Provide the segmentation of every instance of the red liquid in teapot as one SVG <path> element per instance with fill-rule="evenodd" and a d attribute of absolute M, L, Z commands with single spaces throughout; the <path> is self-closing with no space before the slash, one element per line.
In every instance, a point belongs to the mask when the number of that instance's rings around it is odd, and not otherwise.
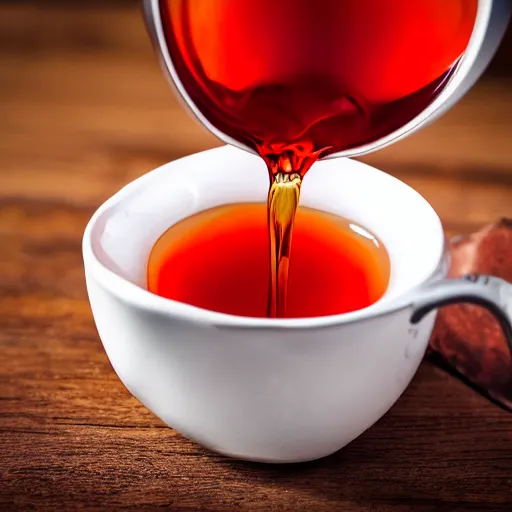
<path fill-rule="evenodd" d="M 477 0 L 161 0 L 164 29 L 170 53 L 179 78 L 188 94 L 208 121 L 223 132 L 255 149 L 264 156 L 280 154 L 288 146 L 305 159 L 318 152 L 322 155 L 369 143 L 398 129 L 421 112 L 443 88 L 454 65 L 466 49 L 476 18 Z"/>

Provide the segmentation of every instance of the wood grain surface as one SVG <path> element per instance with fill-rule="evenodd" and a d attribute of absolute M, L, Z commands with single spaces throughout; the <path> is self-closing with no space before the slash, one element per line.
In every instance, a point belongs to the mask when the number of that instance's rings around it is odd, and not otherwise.
<path fill-rule="evenodd" d="M 345 449 L 324 460 L 306 464 L 281 467 L 245 463 L 214 455 L 167 428 L 130 395 L 114 374 L 100 343 L 87 302 L 81 258 L 81 236 L 88 218 L 104 199 L 134 178 L 167 161 L 219 144 L 190 118 L 170 91 L 153 55 L 137 6 L 89 7 L 13 2 L 0 5 L 0 510 L 146 509 L 193 510 L 304 510 L 309 511 L 512 510 L 512 417 L 443 371 L 425 361 L 406 393 L 385 417 Z M 443 119 L 407 140 L 365 159 L 415 186 L 436 208 L 450 233 L 470 232 L 502 216 L 512 216 L 512 86 L 504 79 L 486 77 Z"/>

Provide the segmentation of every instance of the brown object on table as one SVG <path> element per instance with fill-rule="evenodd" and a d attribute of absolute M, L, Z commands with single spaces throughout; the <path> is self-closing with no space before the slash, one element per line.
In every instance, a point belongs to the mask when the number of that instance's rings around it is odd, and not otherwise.
<path fill-rule="evenodd" d="M 441 360 L 448 369 L 453 369 L 484 394 L 512 412 L 512 362 L 511 355 L 499 323 L 489 311 L 481 307 L 470 304 L 458 304 L 443 308 L 439 311 L 435 328 L 430 343 L 431 350 L 441 356 Z M 457 277 L 467 274 L 486 274 L 498 276 L 512 283 L 512 219 L 503 219 L 474 234 L 453 239 L 450 250 L 452 258 L 449 277 Z"/>
<path fill-rule="evenodd" d="M 18 2 L 0 3 L 0 511 L 148 510 L 207 511 L 407 512 L 512 511 L 512 416 L 431 363 L 425 361 L 402 397 L 379 422 L 338 453 L 313 463 L 288 466 L 250 464 L 215 455 L 168 428 L 130 395 L 113 371 L 96 332 L 84 285 L 80 240 L 88 218 L 105 199 L 133 179 L 165 162 L 218 144 L 180 106 L 159 69 L 135 0 L 123 8 L 122 1 Z M 469 233 L 503 215 L 512 217 L 512 88 L 504 81 L 486 78 L 440 120 L 404 141 L 365 157 L 366 161 L 409 183 L 434 206 L 449 233 Z"/>

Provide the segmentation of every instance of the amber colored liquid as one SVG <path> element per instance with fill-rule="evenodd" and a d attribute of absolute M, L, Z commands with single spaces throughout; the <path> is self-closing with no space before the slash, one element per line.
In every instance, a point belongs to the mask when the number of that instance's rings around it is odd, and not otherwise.
<path fill-rule="evenodd" d="M 148 289 L 158 295 L 214 311 L 243 316 L 267 317 L 267 306 L 269 265 L 266 208 L 265 204 L 236 204 L 213 208 L 180 221 L 161 236 L 153 248 L 148 263 Z M 293 257 L 289 266 L 288 298 L 285 317 L 291 318 L 323 316 L 348 312 L 366 307 L 377 301 L 384 293 L 389 282 L 390 264 L 386 250 L 380 241 L 366 230 L 342 217 L 299 206 L 295 220 L 293 240 Z"/>
<path fill-rule="evenodd" d="M 288 270 L 290 261 L 294 215 L 300 192 L 301 178 L 318 158 L 372 142 L 399 129 L 425 109 L 445 86 L 469 42 L 477 12 L 477 0 L 160 0 L 163 28 L 172 62 L 182 86 L 198 110 L 217 129 L 259 153 L 267 163 L 270 179 L 268 206 L 270 266 L 269 316 L 286 316 Z"/>

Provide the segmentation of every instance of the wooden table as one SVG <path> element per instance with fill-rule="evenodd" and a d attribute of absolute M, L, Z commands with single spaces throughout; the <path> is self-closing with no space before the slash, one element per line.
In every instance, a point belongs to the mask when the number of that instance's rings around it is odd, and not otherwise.
<path fill-rule="evenodd" d="M 383 419 L 345 449 L 327 459 L 302 465 L 279 467 L 245 463 L 214 455 L 167 428 L 131 396 L 116 377 L 101 346 L 87 302 L 81 258 L 81 236 L 88 218 L 101 202 L 130 180 L 169 160 L 218 144 L 181 109 L 160 73 L 135 6 L 111 8 L 29 7 L 12 3 L 0 9 L 0 510 L 129 508 L 187 510 L 375 510 L 379 511 L 432 510 L 512 510 L 512 416 L 426 361 L 405 394 Z M 512 216 L 512 88 L 506 82 L 483 81 L 453 110 L 433 126 L 399 144 L 366 159 L 413 185 L 435 206 L 450 232 L 469 232 L 504 215 Z"/>

